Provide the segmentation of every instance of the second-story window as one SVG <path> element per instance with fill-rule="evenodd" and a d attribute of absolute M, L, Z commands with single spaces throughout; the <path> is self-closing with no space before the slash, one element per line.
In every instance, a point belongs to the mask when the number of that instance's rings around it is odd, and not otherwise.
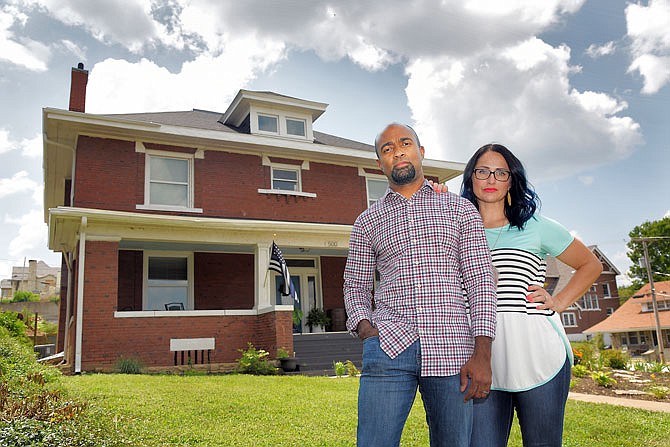
<path fill-rule="evenodd" d="M 386 191 L 388 187 L 388 180 L 381 178 L 376 178 L 368 177 L 366 183 L 367 183 L 367 187 L 368 207 L 374 203 L 381 198 Z"/>
<path fill-rule="evenodd" d="M 272 189 L 276 190 L 291 191 L 300 191 L 300 172 L 299 168 L 273 167 L 272 170 Z"/>
<path fill-rule="evenodd" d="M 603 296 L 605 297 L 609 297 L 611 296 L 610 292 L 610 288 L 608 283 L 605 283 L 601 286 L 603 286 Z"/>
<path fill-rule="evenodd" d="M 150 205 L 158 205 L 190 208 L 190 173 L 191 159 L 177 158 L 149 155 L 149 182 L 148 186 L 149 192 L 149 199 L 148 201 Z"/>

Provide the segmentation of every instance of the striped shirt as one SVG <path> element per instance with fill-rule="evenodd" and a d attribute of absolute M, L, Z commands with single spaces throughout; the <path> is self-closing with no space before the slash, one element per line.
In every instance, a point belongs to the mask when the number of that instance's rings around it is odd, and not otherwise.
<path fill-rule="evenodd" d="M 498 303 L 497 336 L 492 345 L 492 389 L 515 392 L 528 390 L 549 382 L 562 368 L 568 356 L 572 362 L 570 345 L 559 315 L 551 309 L 537 310 L 538 303 L 528 301 L 529 285 L 544 285 L 546 274 L 546 255 L 559 256 L 575 239 L 563 226 L 549 218 L 537 214 L 527 221 L 523 230 L 508 226 L 485 230 L 491 248 L 493 264 L 498 271 Z"/>
<path fill-rule="evenodd" d="M 385 195 L 358 217 L 352 229 L 344 278 L 344 300 L 348 316 L 347 327 L 354 334 L 360 320 L 367 319 L 379 330 L 381 349 L 393 359 L 418 339 L 421 345 L 421 376 L 448 376 L 456 374 L 473 353 L 475 336 L 495 337 L 496 299 L 490 253 L 479 214 L 470 202 L 452 193 L 435 193 L 428 183 L 423 185 L 409 200 L 389 188 Z M 380 273 L 380 283 L 372 296 L 375 268 Z M 464 289 L 470 302 L 469 313 L 466 309 Z"/>

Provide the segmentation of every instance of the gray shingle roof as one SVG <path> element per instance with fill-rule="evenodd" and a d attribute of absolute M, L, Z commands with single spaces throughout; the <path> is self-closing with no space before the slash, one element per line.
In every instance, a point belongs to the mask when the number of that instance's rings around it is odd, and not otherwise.
<path fill-rule="evenodd" d="M 240 133 L 249 134 L 248 129 L 235 127 L 223 124 L 219 120 L 222 113 L 195 109 L 190 111 L 159 112 L 151 113 L 109 114 L 103 116 L 128 119 L 167 125 L 193 128 L 231 133 Z M 375 147 L 372 145 L 336 136 L 316 131 L 314 131 L 314 143 L 373 152 Z"/>

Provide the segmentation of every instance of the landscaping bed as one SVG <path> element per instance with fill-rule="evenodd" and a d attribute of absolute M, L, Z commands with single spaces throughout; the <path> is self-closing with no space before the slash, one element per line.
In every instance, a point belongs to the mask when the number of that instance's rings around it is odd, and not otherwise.
<path fill-rule="evenodd" d="M 601 371 L 607 374 L 617 382 L 607 387 L 598 384 L 595 379 L 589 373 L 584 377 L 578 378 L 573 375 L 570 391 L 577 393 L 599 395 L 644 400 L 666 402 L 670 402 L 670 392 L 664 397 L 660 397 L 663 390 L 654 394 L 649 389 L 653 387 L 666 387 L 670 390 L 670 372 L 658 372 L 638 371 L 620 370 L 609 368 L 603 368 Z"/>

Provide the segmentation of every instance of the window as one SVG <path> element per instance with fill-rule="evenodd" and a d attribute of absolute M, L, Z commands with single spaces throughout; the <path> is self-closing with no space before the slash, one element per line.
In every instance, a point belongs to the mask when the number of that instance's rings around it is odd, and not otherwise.
<path fill-rule="evenodd" d="M 561 313 L 563 325 L 565 327 L 575 327 L 577 326 L 576 321 L 575 314 L 573 313 Z"/>
<path fill-rule="evenodd" d="M 609 316 L 613 314 L 614 310 L 614 308 L 609 307 L 606 309 L 606 313 L 608 317 Z"/>
<path fill-rule="evenodd" d="M 190 160 L 181 158 L 173 158 L 149 155 L 149 204 L 156 205 L 164 205 L 180 207 L 189 207 L 189 194 Z"/>
<path fill-rule="evenodd" d="M 258 127 L 259 131 L 264 132 L 273 133 L 278 134 L 278 118 L 275 116 L 258 114 Z"/>
<path fill-rule="evenodd" d="M 603 287 L 603 296 L 606 297 L 611 297 L 609 284 L 606 283 L 602 285 Z"/>
<path fill-rule="evenodd" d="M 189 309 L 190 297 L 190 292 L 192 259 L 191 255 L 154 255 L 145 253 L 146 279 L 146 292 L 145 297 L 144 310 L 166 310 L 167 303 L 181 303 L 185 309 Z"/>
<path fill-rule="evenodd" d="M 639 344 L 638 341 L 638 333 L 636 332 L 629 332 L 628 335 L 629 342 L 631 345 L 635 345 Z"/>
<path fill-rule="evenodd" d="M 599 310 L 599 306 L 598 299 L 597 295 L 593 293 L 587 293 L 582 297 L 578 301 L 582 310 Z"/>
<path fill-rule="evenodd" d="M 276 190 L 291 191 L 300 191 L 300 170 L 297 168 L 293 169 L 287 168 L 278 168 L 272 167 L 272 189 Z"/>
<path fill-rule="evenodd" d="M 135 205 L 137 209 L 146 209 L 202 213 L 202 209 L 194 208 L 194 192 L 194 158 L 203 158 L 203 154 L 197 150 L 195 154 L 152 150 L 146 150 L 141 142 L 137 142 L 135 151 L 145 153 L 145 172 L 144 203 Z"/>
<path fill-rule="evenodd" d="M 660 311 L 670 309 L 670 302 L 666 300 L 657 300 L 657 309 Z M 650 301 L 642 304 L 642 311 L 645 312 L 653 312 L 653 303 L 654 302 Z"/>
<path fill-rule="evenodd" d="M 388 187 L 388 183 L 387 179 L 367 177 L 367 187 L 368 207 L 374 203 L 382 197 Z"/>
<path fill-rule="evenodd" d="M 304 120 L 288 118 L 286 120 L 286 131 L 288 135 L 299 136 L 304 137 L 306 134 L 305 128 L 306 128 Z"/>

